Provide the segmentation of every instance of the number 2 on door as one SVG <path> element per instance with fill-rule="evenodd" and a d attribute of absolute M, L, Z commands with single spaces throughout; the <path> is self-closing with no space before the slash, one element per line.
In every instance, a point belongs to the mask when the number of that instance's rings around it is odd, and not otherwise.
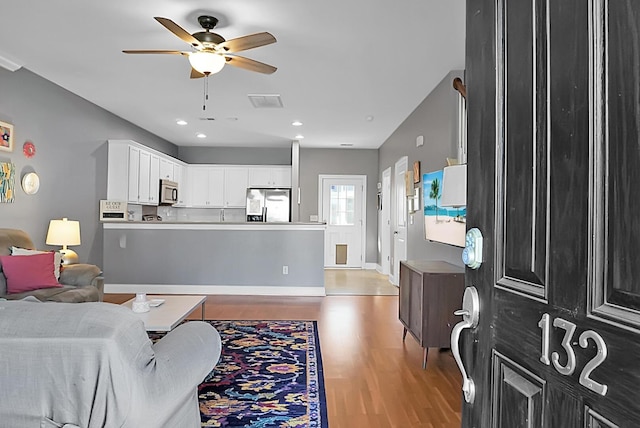
<path fill-rule="evenodd" d="M 564 367 L 559 363 L 560 359 L 560 354 L 554 351 L 549 359 L 549 347 L 551 323 L 551 318 L 549 314 L 545 313 L 541 318 L 538 325 L 542 331 L 542 335 L 541 354 L 540 361 L 546 365 L 552 365 L 562 375 L 569 376 L 574 373 L 576 366 L 576 357 L 575 352 L 572 346 L 572 339 L 577 326 L 575 324 L 560 318 L 553 319 L 553 327 L 563 329 L 565 333 L 561 343 L 563 349 L 567 356 L 567 362 Z M 603 396 L 606 395 L 608 387 L 595 381 L 590 378 L 591 373 L 607 358 L 607 347 L 602 337 L 597 333 L 591 330 L 586 330 L 580 336 L 578 342 L 581 348 L 587 349 L 589 339 L 593 340 L 597 348 L 597 353 L 585 366 L 581 372 L 579 378 L 580 384 L 593 391 Z"/>

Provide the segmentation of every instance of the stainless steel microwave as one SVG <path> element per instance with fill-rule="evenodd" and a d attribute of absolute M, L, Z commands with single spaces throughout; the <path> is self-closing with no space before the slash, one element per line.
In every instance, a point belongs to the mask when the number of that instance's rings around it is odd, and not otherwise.
<path fill-rule="evenodd" d="M 178 203 L 178 183 L 172 181 L 161 179 L 160 182 L 160 188 L 159 203 L 162 205 L 172 205 Z"/>

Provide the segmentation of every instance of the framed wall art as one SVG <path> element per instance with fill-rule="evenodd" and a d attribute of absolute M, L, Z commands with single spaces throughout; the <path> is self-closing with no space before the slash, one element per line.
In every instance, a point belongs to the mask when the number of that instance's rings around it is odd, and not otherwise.
<path fill-rule="evenodd" d="M 0 120 L 0 151 L 13 152 L 14 136 L 14 132 L 13 125 L 8 123 L 2 122 Z"/>
<path fill-rule="evenodd" d="M 12 163 L 6 162 L 8 163 L 0 163 L 0 203 L 10 203 L 14 202 L 14 197 L 15 193 L 14 189 L 15 185 L 15 165 Z"/>

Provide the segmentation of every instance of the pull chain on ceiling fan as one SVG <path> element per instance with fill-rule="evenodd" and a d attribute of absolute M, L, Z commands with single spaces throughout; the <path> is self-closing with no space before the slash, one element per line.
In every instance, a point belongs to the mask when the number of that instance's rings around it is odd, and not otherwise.
<path fill-rule="evenodd" d="M 257 33 L 228 40 L 211 31 L 218 23 L 218 19 L 210 16 L 199 16 L 198 21 L 204 30 L 191 34 L 168 18 L 154 17 L 158 22 L 179 38 L 192 46 L 193 51 L 158 50 L 122 50 L 128 54 L 167 54 L 187 56 L 192 68 L 190 78 L 201 78 L 221 71 L 225 64 L 252 71 L 268 74 L 274 73 L 277 69 L 276 67 L 235 54 L 246 50 L 271 44 L 276 42 L 275 37 L 267 32 Z"/>

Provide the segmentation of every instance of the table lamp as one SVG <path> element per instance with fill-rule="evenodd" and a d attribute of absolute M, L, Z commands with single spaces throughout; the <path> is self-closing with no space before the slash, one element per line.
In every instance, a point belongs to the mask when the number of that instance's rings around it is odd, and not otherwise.
<path fill-rule="evenodd" d="M 63 248 L 60 251 L 62 255 L 62 264 L 74 264 L 78 262 L 78 256 L 76 252 L 66 247 L 69 245 L 81 245 L 80 234 L 80 230 L 79 221 L 68 220 L 66 217 L 62 219 L 55 219 L 50 221 L 46 241 L 46 245 L 62 245 Z"/>

